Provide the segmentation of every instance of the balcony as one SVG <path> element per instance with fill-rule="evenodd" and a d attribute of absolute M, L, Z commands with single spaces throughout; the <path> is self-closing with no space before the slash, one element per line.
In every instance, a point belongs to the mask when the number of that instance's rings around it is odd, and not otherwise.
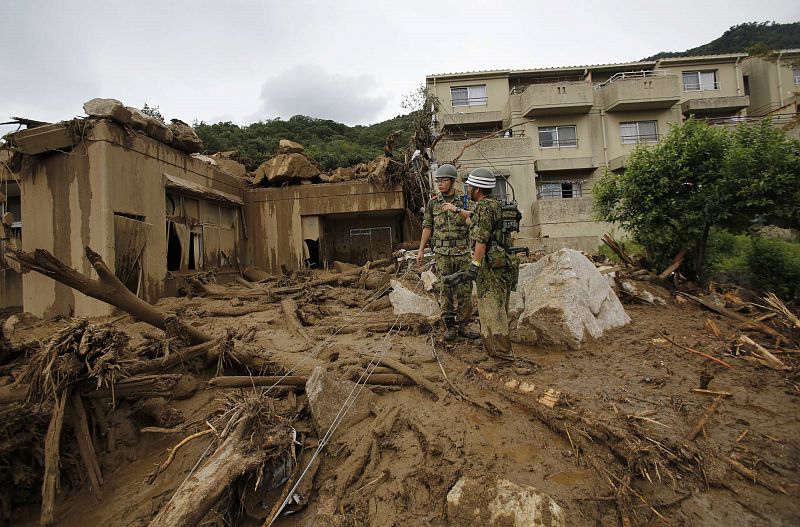
<path fill-rule="evenodd" d="M 598 166 L 593 157 L 561 157 L 553 159 L 537 159 L 534 163 L 534 168 L 537 173 L 542 173 L 566 171 L 583 171 L 596 169 Z"/>
<path fill-rule="evenodd" d="M 681 111 L 684 116 L 693 115 L 704 117 L 732 115 L 749 106 L 750 102 L 749 96 L 728 96 L 726 97 L 709 97 L 695 98 L 684 101 L 681 105 Z"/>
<path fill-rule="evenodd" d="M 444 113 L 440 114 L 441 122 L 442 126 L 446 128 L 455 128 L 464 126 L 471 127 L 478 125 L 493 125 L 502 123 L 501 111 L 479 111 L 481 112 L 459 113 Z"/>
<path fill-rule="evenodd" d="M 533 84 L 523 88 L 516 88 L 511 95 L 520 94 L 521 106 L 524 116 L 529 118 L 534 117 L 552 115 L 577 114 L 588 113 L 593 105 L 593 92 L 591 84 L 587 81 L 574 81 L 570 82 L 561 82 Z"/>
<path fill-rule="evenodd" d="M 641 71 L 614 74 L 607 82 L 595 86 L 601 91 L 605 110 L 610 112 L 621 111 L 638 111 L 642 110 L 669 109 L 681 100 L 681 86 L 679 76 L 660 71 Z"/>

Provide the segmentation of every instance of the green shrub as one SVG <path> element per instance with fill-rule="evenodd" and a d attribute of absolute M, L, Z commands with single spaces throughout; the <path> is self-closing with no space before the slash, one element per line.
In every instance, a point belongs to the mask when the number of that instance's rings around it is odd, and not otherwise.
<path fill-rule="evenodd" d="M 772 292 L 785 301 L 795 301 L 800 300 L 800 244 L 755 237 L 752 241 L 752 248 L 747 259 L 749 269 L 752 276 L 753 286 L 764 292 Z"/>

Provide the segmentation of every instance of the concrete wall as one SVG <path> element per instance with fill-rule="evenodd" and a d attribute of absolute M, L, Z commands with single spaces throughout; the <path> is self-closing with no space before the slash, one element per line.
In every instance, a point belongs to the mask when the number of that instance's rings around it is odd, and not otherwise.
<path fill-rule="evenodd" d="M 788 103 L 800 91 L 800 87 L 794 84 L 791 62 L 800 60 L 800 53 L 796 52 L 783 54 L 780 60 L 768 61 L 758 57 L 750 57 L 743 61 L 742 67 L 744 74 L 748 76 L 750 93 L 750 105 L 748 109 L 748 115 L 761 116 L 781 107 Z"/>
<path fill-rule="evenodd" d="M 245 193 L 245 215 L 250 235 L 249 244 L 250 248 L 249 261 L 255 266 L 271 272 L 280 272 L 281 266 L 285 265 L 290 269 L 302 268 L 306 252 L 303 231 L 303 217 L 355 213 L 367 214 L 371 211 L 395 211 L 402 216 L 405 206 L 402 190 L 398 188 L 388 189 L 363 181 L 340 183 L 288 186 L 290 187 L 256 189 Z"/>
<path fill-rule="evenodd" d="M 505 107 L 509 93 L 509 88 L 507 76 L 500 77 L 486 77 L 478 79 L 468 77 L 443 80 L 429 81 L 427 87 L 438 99 L 440 104 L 439 108 L 442 115 L 449 114 L 485 112 L 502 112 Z M 450 88 L 455 87 L 472 86 L 486 84 L 486 91 L 487 101 L 485 105 L 460 106 L 453 107 Z"/>
<path fill-rule="evenodd" d="M 167 279 L 165 224 L 166 220 L 164 178 L 166 174 L 230 193 L 242 194 L 242 184 L 214 168 L 170 147 L 140 134 L 130 135 L 118 126 L 105 121 L 100 121 L 85 132 L 85 137 L 69 153 L 51 152 L 34 156 L 22 176 L 22 215 L 30 220 L 24 224 L 23 249 L 29 251 L 39 248 L 46 249 L 66 264 L 91 277 L 94 273 L 83 253 L 83 246 L 89 246 L 99 253 L 112 270 L 115 263 L 114 212 L 143 217 L 151 230 L 143 254 L 143 298 L 152 302 L 166 294 L 169 286 Z M 37 273 L 27 273 L 23 279 L 23 294 L 25 310 L 42 317 L 68 313 L 84 316 L 99 316 L 111 313 L 110 306 L 76 292 Z"/>

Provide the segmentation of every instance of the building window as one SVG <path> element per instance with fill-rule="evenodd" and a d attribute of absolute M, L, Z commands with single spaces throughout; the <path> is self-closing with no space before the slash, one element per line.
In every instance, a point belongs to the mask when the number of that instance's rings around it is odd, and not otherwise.
<path fill-rule="evenodd" d="M 634 122 L 626 122 L 620 123 L 621 138 L 622 144 L 653 143 L 658 142 L 659 138 L 657 131 L 657 121 L 638 121 Z"/>
<path fill-rule="evenodd" d="M 476 86 L 454 87 L 451 88 L 452 107 L 463 106 L 486 106 L 487 102 L 486 85 L 474 85 Z"/>
<path fill-rule="evenodd" d="M 717 74 L 716 70 L 711 70 L 707 71 L 691 71 L 683 72 L 683 84 L 685 92 L 719 90 L 720 88 L 717 78 Z"/>
<path fill-rule="evenodd" d="M 540 148 L 577 147 L 577 134 L 575 125 L 566 126 L 538 127 L 539 141 Z"/>
<path fill-rule="evenodd" d="M 577 198 L 582 196 L 581 181 L 560 181 L 558 182 L 547 182 L 541 184 L 537 197 L 544 200 L 551 199 L 560 199 Z"/>
<path fill-rule="evenodd" d="M 795 86 L 800 86 L 800 66 L 796 64 L 792 66 L 793 78 L 793 82 Z"/>

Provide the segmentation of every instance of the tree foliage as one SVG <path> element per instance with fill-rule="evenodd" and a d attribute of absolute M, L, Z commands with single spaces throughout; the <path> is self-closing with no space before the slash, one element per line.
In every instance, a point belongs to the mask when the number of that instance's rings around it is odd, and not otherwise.
<path fill-rule="evenodd" d="M 254 170 L 261 162 L 277 153 L 280 139 L 289 139 L 305 146 L 307 154 L 321 163 L 326 170 L 349 166 L 375 158 L 383 153 L 383 147 L 388 135 L 397 130 L 403 131 L 397 142 L 398 146 L 406 144 L 413 128 L 415 114 L 411 113 L 368 126 L 350 126 L 330 120 L 296 115 L 287 120 L 273 119 L 242 126 L 229 122 L 210 124 L 200 121 L 193 124 L 209 153 L 234 150 L 254 162 L 248 169 Z"/>
<path fill-rule="evenodd" d="M 800 224 L 800 193 L 800 144 L 765 120 L 751 125 L 741 125 L 732 131 L 691 119 L 671 129 L 662 142 L 654 146 L 639 146 L 631 153 L 624 174 L 617 176 L 607 173 L 593 189 L 596 208 L 600 219 L 618 224 L 625 229 L 635 242 L 645 247 L 650 263 L 657 268 L 664 268 L 681 248 L 686 249 L 690 256 L 688 265 L 683 267 L 702 281 L 707 277 L 704 270 L 709 230 L 717 225 L 739 233 L 757 222 L 796 227 Z"/>
<path fill-rule="evenodd" d="M 743 52 L 753 49 L 789 49 L 800 48 L 800 22 L 781 24 L 773 22 L 749 22 L 730 27 L 722 36 L 706 44 L 681 52 L 663 52 L 647 57 L 642 60 L 654 60 L 673 57 L 731 53 Z"/>

